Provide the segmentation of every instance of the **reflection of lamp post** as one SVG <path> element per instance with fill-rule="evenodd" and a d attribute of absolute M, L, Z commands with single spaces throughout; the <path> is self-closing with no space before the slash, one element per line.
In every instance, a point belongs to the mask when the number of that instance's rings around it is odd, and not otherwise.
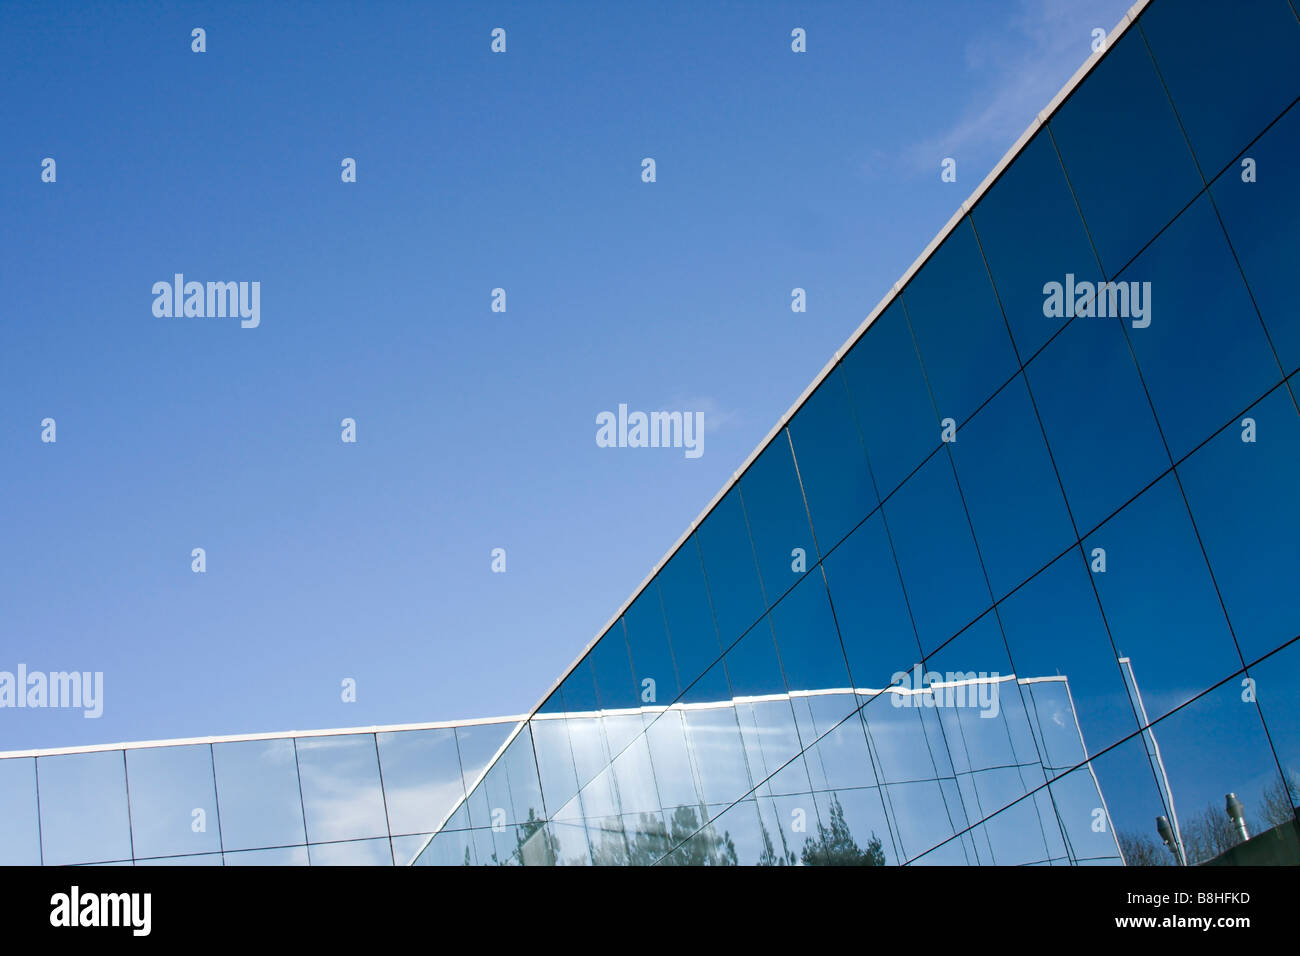
<path fill-rule="evenodd" d="M 1226 813 L 1235 826 L 1238 834 L 1243 842 L 1249 840 L 1247 828 L 1244 816 L 1244 807 L 1234 793 L 1227 793 L 1226 798 Z"/>
<path fill-rule="evenodd" d="M 1166 816 L 1161 815 L 1156 818 L 1157 831 L 1167 847 L 1174 856 L 1177 865 L 1186 866 L 1186 860 L 1182 853 L 1181 843 L 1176 839 L 1174 830 Z"/>
<path fill-rule="evenodd" d="M 1141 693 L 1138 687 L 1130 658 L 1121 656 L 1118 661 L 1121 666 L 1130 699 L 1143 729 L 1142 735 L 1147 747 L 1147 755 L 1162 791 L 1162 800 L 1172 818 L 1172 823 L 1163 815 L 1157 817 L 1157 827 L 1162 839 L 1170 849 L 1181 866 L 1188 865 L 1174 803 L 1172 790 L 1155 735 L 1150 723 Z"/>

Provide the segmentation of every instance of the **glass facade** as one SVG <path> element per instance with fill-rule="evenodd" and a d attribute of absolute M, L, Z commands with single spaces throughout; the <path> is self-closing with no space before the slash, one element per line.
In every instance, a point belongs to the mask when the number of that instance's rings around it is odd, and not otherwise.
<path fill-rule="evenodd" d="M 0 865 L 381 865 L 406 864 L 471 785 L 521 719 L 514 717 L 460 724 L 407 725 L 402 727 L 141 744 L 58 752 L 0 754 Z"/>
<path fill-rule="evenodd" d="M 523 725 L 418 853 L 417 864 L 1195 864 L 1246 858 L 1252 839 L 1295 842 L 1300 782 L 1300 506 L 1295 491 L 1300 473 L 1300 324 L 1289 279 L 1300 256 L 1300 179 L 1291 167 L 1300 145 L 1300 22 L 1289 0 L 1233 4 L 1156 0 L 1110 37 L 1106 51 L 1010 159 L 645 586 Z"/>

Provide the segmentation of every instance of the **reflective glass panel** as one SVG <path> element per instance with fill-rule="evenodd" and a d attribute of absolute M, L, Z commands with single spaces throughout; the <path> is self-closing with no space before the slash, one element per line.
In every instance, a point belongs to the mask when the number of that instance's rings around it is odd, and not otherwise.
<path fill-rule="evenodd" d="M 1088 75 L 1048 123 L 1104 270 L 1110 276 L 1121 268 L 1198 193 L 1203 183 L 1140 32 L 1130 29 L 1109 49 L 1101 65 Z"/>
<path fill-rule="evenodd" d="M 302 805 L 293 740 L 288 738 L 212 744 L 223 846 L 227 851 L 263 847 L 287 846 L 306 843 Z"/>
<path fill-rule="evenodd" d="M 40 830 L 45 866 L 127 860 L 132 858 L 130 825 L 127 801 L 124 755 L 121 750 L 41 757 L 37 759 L 40 805 Z"/>
<path fill-rule="evenodd" d="M 134 853 L 137 858 L 171 856 L 183 854 L 221 852 L 211 750 L 208 744 L 178 747 L 139 748 L 126 751 Z"/>

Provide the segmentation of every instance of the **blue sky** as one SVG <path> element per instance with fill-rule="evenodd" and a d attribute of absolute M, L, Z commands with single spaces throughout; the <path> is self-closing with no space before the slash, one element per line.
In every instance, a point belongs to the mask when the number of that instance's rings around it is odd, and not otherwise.
<path fill-rule="evenodd" d="M 1127 1 L 998 3 L 454 4 L 5 4 L 0 10 L 0 209 L 0 409 L 0 669 L 104 671 L 104 715 L 11 709 L 0 723 L 0 749 L 474 717 L 527 711 L 611 616 L 1089 52 L 1090 30 L 1116 24 Z M 597 448 L 594 416 L 619 405 L 705 411 L 705 454 Z M 260 281 L 261 326 L 243 330 L 236 319 L 155 318 L 150 287 L 179 271 L 191 279 Z M 957 158 L 958 183 L 940 182 L 939 162 Z M 507 29 L 507 54 L 491 54 L 489 32 Z M 490 573 L 492 548 L 506 548 L 508 573 Z M 791 288 L 807 289 L 807 313 L 790 312 Z M 357 159 L 357 183 L 340 183 L 342 158 Z M 207 53 L 190 52 L 191 28 L 207 30 Z M 792 28 L 807 30 L 808 53 L 790 52 Z M 357 420 L 357 444 L 340 442 L 342 418 Z M 42 158 L 57 159 L 57 183 L 40 182 Z M 57 444 L 39 441 L 44 417 L 57 420 Z M 192 548 L 206 549 L 207 573 L 191 573 Z M 494 287 L 507 289 L 507 313 L 490 311 Z M 645 156 L 657 160 L 657 183 L 640 181 Z M 357 680 L 357 702 L 340 701 L 342 679 Z"/>

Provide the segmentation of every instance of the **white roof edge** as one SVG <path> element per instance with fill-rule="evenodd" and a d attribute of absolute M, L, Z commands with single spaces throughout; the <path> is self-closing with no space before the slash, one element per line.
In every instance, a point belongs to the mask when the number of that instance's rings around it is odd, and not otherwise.
<path fill-rule="evenodd" d="M 810 394 L 822 383 L 842 357 L 853 347 L 879 315 L 895 301 L 900 291 L 1018 155 L 1032 136 L 1054 113 L 1136 19 L 1151 0 L 1137 0 L 1109 33 L 1102 50 L 1092 52 L 976 188 L 853 333 L 835 353 L 829 362 L 699 514 L 621 606 L 550 686 L 526 717 L 531 718 L 639 596 L 724 496 L 736 486 L 740 477 L 793 417 Z M 485 767 L 468 792 L 473 791 L 523 727 L 521 723 Z M 441 830 L 464 802 L 463 797 L 451 810 L 433 834 Z M 432 840 L 432 834 L 412 858 L 412 863 Z"/>
<path fill-rule="evenodd" d="M 443 721 L 329 729 L 303 730 L 169 739 L 6 751 L 0 752 L 0 759 L 53 756 L 121 750 L 148 749 L 206 744 L 292 738 L 300 738 L 452 728 L 502 723 L 520 724 L 531 715 L 520 715 L 456 721 Z"/>

